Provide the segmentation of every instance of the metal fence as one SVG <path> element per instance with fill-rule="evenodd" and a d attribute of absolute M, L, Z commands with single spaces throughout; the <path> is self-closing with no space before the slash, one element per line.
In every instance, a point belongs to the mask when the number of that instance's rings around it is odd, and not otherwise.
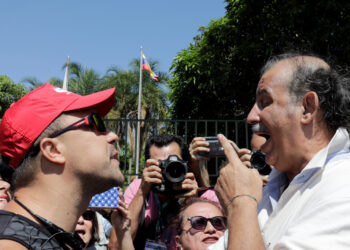
<path fill-rule="evenodd" d="M 183 137 L 188 144 L 189 145 L 193 138 L 199 136 L 214 136 L 221 132 L 223 134 L 228 138 L 236 142 L 239 147 L 250 147 L 250 131 L 245 120 L 148 120 L 126 119 L 106 119 L 105 121 L 108 128 L 115 132 L 119 137 L 119 145 L 121 166 L 120 166 L 129 184 L 130 180 L 130 177 L 136 175 L 135 170 L 135 147 L 136 127 L 138 120 L 141 125 L 141 142 L 140 164 L 140 171 L 137 176 L 140 176 L 144 167 L 145 160 L 143 156 L 144 148 L 144 141 L 151 136 L 163 133 L 175 134 Z M 208 171 L 212 183 L 215 183 L 219 172 L 219 169 L 222 159 L 211 159 L 208 163 Z"/>

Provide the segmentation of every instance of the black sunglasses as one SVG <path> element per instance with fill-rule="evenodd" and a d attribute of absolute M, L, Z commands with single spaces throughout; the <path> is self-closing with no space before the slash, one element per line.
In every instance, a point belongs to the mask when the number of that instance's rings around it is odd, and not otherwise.
<path fill-rule="evenodd" d="M 12 176 L 14 172 L 14 170 L 10 167 L 4 163 L 3 162 L 0 158 L 0 173 L 1 179 L 9 183 L 10 184 L 11 184 Z"/>
<path fill-rule="evenodd" d="M 207 218 L 200 216 L 192 216 L 194 217 L 190 217 L 187 219 L 191 222 L 192 228 L 202 231 L 205 230 L 208 221 L 210 221 L 210 222 L 216 230 L 222 231 L 226 229 L 227 225 L 227 221 L 226 217 L 222 216 L 216 216 L 211 218 Z"/>
<path fill-rule="evenodd" d="M 95 212 L 90 210 L 85 211 L 82 215 L 82 216 L 84 220 L 88 220 L 92 221 L 95 217 Z"/>
<path fill-rule="evenodd" d="M 52 138 L 53 138 L 58 136 L 68 131 L 77 129 L 84 126 L 87 126 L 94 131 L 102 133 L 107 131 L 103 120 L 98 114 L 94 113 L 91 114 L 70 125 L 56 132 L 49 137 Z"/>
<path fill-rule="evenodd" d="M 79 128 L 84 126 L 88 126 L 91 130 L 102 133 L 106 132 L 107 130 L 104 123 L 103 119 L 97 114 L 93 113 L 64 128 L 56 132 L 49 136 L 49 138 L 53 138 L 58 136 L 70 130 L 78 129 Z M 22 161 L 27 158 L 36 156 L 40 151 L 40 143 L 38 143 L 35 147 L 33 143 L 32 145 L 27 152 Z"/>

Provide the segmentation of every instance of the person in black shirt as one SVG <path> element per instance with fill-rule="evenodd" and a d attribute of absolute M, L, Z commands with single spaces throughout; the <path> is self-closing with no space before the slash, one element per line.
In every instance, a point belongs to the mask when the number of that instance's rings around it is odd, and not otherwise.
<path fill-rule="evenodd" d="M 15 103 L 5 112 L 0 125 L 0 153 L 4 162 L 15 170 L 13 181 L 15 189 L 14 197 L 0 214 L 0 249 L 80 249 L 85 246 L 80 237 L 73 233 L 79 217 L 87 208 L 92 196 L 122 184 L 124 179 L 119 167 L 118 154 L 115 144 L 118 140 L 118 136 L 114 133 L 107 130 L 101 117 L 105 116 L 113 106 L 115 93 L 115 89 L 111 89 L 85 96 L 81 96 L 64 90 L 47 83 L 32 91 Z"/>

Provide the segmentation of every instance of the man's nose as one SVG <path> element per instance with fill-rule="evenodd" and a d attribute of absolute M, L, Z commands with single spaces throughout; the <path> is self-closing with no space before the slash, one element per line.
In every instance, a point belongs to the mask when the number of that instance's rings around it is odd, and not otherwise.
<path fill-rule="evenodd" d="M 256 103 L 255 103 L 248 115 L 247 120 L 248 124 L 253 124 L 258 123 L 260 122 L 259 109 Z"/>
<path fill-rule="evenodd" d="M 115 143 L 119 141 L 119 137 L 112 131 L 108 131 L 107 135 L 106 139 L 107 138 L 108 143 Z"/>

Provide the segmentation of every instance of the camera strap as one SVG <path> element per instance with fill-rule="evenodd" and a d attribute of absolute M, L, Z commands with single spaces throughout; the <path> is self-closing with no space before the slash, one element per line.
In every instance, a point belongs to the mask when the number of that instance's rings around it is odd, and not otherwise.
<path fill-rule="evenodd" d="M 165 210 L 169 207 L 175 209 L 176 211 L 177 207 L 178 206 L 172 206 L 173 202 L 174 204 L 174 199 L 169 199 L 165 202 L 161 203 L 157 194 L 154 194 L 155 199 L 158 210 L 158 215 L 156 225 L 156 240 L 165 242 L 167 246 L 169 244 L 170 244 L 171 239 L 174 228 L 170 227 L 166 221 L 166 216 L 170 215 L 163 210 Z"/>
<path fill-rule="evenodd" d="M 74 248 L 72 249 L 81 249 L 86 246 L 85 245 L 85 244 L 78 234 L 64 231 L 63 229 L 57 226 L 51 222 L 33 212 L 16 198 L 17 197 L 13 197 L 13 200 L 30 214 L 41 222 L 42 224 L 52 235 L 48 240 L 48 241 L 53 238 L 55 238 L 61 245 L 63 249 L 68 249 L 65 244 L 69 245 L 70 246 Z"/>

